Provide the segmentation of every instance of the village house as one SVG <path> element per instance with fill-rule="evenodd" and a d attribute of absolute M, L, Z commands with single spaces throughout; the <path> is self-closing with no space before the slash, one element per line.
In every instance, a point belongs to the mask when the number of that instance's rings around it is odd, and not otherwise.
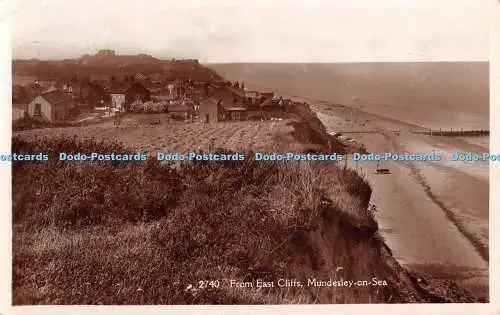
<path fill-rule="evenodd" d="M 261 109 L 261 107 L 266 106 L 271 103 L 274 96 L 274 92 L 260 92 L 256 91 L 246 90 L 245 93 L 245 106 L 246 106 L 248 110 L 257 111 Z"/>
<path fill-rule="evenodd" d="M 166 87 L 164 84 L 157 82 L 153 82 L 147 81 L 143 84 L 144 86 L 144 87 L 150 91 L 151 95 L 162 92 L 162 91 L 166 89 Z"/>
<path fill-rule="evenodd" d="M 87 108 L 90 109 L 94 107 L 101 106 L 106 104 L 110 104 L 111 100 L 109 95 L 102 86 L 96 83 L 87 82 L 69 81 L 60 81 L 56 86 L 60 91 L 67 94 L 73 98 L 75 106 L 81 109 Z"/>
<path fill-rule="evenodd" d="M 31 83 L 25 86 L 14 85 L 12 92 L 12 119 L 15 120 L 23 118 L 28 115 L 28 104 L 37 96 L 41 94 L 44 90 L 39 84 Z"/>
<path fill-rule="evenodd" d="M 179 93 L 179 89 L 180 81 L 176 80 L 171 81 L 167 82 L 166 88 L 168 91 L 170 97 L 169 100 L 176 100 L 180 98 L 181 96 Z"/>
<path fill-rule="evenodd" d="M 86 108 L 91 108 L 111 103 L 111 98 L 109 94 L 105 91 L 104 87 L 96 83 L 89 83 L 91 82 L 82 84 L 80 88 L 79 101 L 80 106 Z"/>
<path fill-rule="evenodd" d="M 156 87 L 155 92 L 151 91 L 152 95 L 154 94 L 156 95 L 160 94 L 165 95 L 166 95 L 167 91 L 169 96 L 170 94 L 170 100 L 178 100 L 184 97 L 185 93 L 185 90 L 184 85 L 182 81 L 177 79 L 173 79 L 171 80 L 167 80 L 163 82 L 159 83 L 161 84 L 161 89 L 162 90 L 158 91 L 158 86 L 159 82 L 152 82 L 154 83 L 153 87 Z M 146 88 L 148 88 L 149 89 L 147 85 Z"/>
<path fill-rule="evenodd" d="M 212 105 L 213 101 L 202 101 L 200 108 L 200 112 L 208 113 L 211 117 L 209 117 L 210 121 L 213 121 L 216 115 L 217 121 L 234 120 L 246 120 L 247 116 L 247 111 L 244 105 L 244 90 L 225 85 L 221 86 L 215 87 L 213 94 L 207 99 L 212 99 L 216 100 L 216 106 Z M 205 109 L 206 104 L 210 104 L 210 109 Z M 204 115 L 200 115 L 203 120 Z"/>
<path fill-rule="evenodd" d="M 144 86 L 150 91 L 152 99 L 175 101 L 180 100 L 185 98 L 194 99 L 192 100 L 198 99 L 193 91 L 190 87 L 188 82 L 184 82 L 180 80 L 171 80 L 164 83 L 154 82 L 150 82 Z"/>
<path fill-rule="evenodd" d="M 245 107 L 236 105 L 229 106 L 223 104 L 223 102 L 212 97 L 209 97 L 202 100 L 199 107 L 199 116 L 202 121 L 207 122 L 235 121 L 242 121 L 248 119 L 248 111 Z"/>
<path fill-rule="evenodd" d="M 230 107 L 224 107 L 225 114 L 226 120 L 237 121 L 243 121 L 248 119 L 248 111 L 246 107 L 240 106 L 234 106 Z"/>
<path fill-rule="evenodd" d="M 64 93 L 66 93 L 72 96 L 73 96 L 79 93 L 79 89 L 78 82 L 58 82 L 54 87 Z"/>
<path fill-rule="evenodd" d="M 131 103 L 139 100 L 143 102 L 149 101 L 151 98 L 151 94 L 149 90 L 145 88 L 142 84 L 138 82 L 128 81 L 122 81 L 118 82 L 112 82 L 106 91 L 110 94 L 111 100 L 111 107 L 117 110 L 122 111 L 126 111 Z"/>
<path fill-rule="evenodd" d="M 38 119 L 45 120 L 49 122 L 56 122 L 68 119 L 74 107 L 73 98 L 69 95 L 59 90 L 55 89 L 43 93 L 33 99 L 27 106 L 27 114 L 31 117 Z"/>
<path fill-rule="evenodd" d="M 245 91 L 245 105 L 247 105 L 249 107 L 256 107 L 258 106 L 261 99 L 261 95 L 258 91 L 246 90 Z"/>
<path fill-rule="evenodd" d="M 210 96 L 205 98 L 200 102 L 198 114 L 200 119 L 206 123 L 224 121 L 226 117 L 226 113 L 223 106 L 222 106 L 220 101 L 215 98 Z"/>
<path fill-rule="evenodd" d="M 79 86 L 77 80 L 76 82 L 59 80 L 53 84 L 48 90 L 58 90 L 63 93 L 67 94 L 70 98 L 76 99 L 80 92 Z"/>
<path fill-rule="evenodd" d="M 273 110 L 269 106 L 274 96 L 274 93 L 264 93 L 256 91 L 246 91 L 241 88 L 234 87 L 228 84 L 219 86 L 210 84 L 214 90 L 209 97 L 204 98 L 201 102 L 200 107 L 200 118 L 206 121 L 239 121 L 251 119 L 258 119 L 256 120 L 267 119 L 274 115 L 269 112 Z"/>
<path fill-rule="evenodd" d="M 219 100 L 221 100 L 224 107 L 238 107 L 244 105 L 244 91 L 233 87 L 224 85 L 216 88 L 212 96 Z"/>

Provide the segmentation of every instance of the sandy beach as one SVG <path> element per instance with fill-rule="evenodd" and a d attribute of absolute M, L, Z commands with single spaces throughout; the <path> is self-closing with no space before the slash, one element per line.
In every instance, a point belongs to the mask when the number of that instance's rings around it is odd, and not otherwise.
<path fill-rule="evenodd" d="M 377 209 L 377 219 L 382 235 L 400 263 L 432 277 L 450 277 L 469 286 L 478 292 L 486 291 L 488 283 L 488 219 L 489 203 L 488 162 L 453 162 L 449 160 L 450 152 L 488 152 L 487 140 L 481 139 L 475 144 L 473 138 L 466 140 L 447 137 L 433 137 L 411 133 L 415 126 L 389 118 L 372 114 L 348 107 L 323 103 L 312 106 L 328 131 L 339 132 L 359 143 L 364 144 L 368 152 L 380 153 L 385 152 L 404 152 L 425 153 L 436 152 L 442 156 L 442 161 L 416 162 L 402 162 L 388 161 L 379 163 L 378 167 L 390 169 L 390 174 L 376 175 L 377 161 L 362 161 L 356 162 L 349 158 L 348 167 L 355 168 L 371 183 L 373 191 L 371 202 Z"/>

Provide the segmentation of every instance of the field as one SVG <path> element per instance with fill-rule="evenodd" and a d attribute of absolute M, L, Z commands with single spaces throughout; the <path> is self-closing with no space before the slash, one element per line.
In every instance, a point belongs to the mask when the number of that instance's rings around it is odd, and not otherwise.
<path fill-rule="evenodd" d="M 158 152 L 185 152 L 195 150 L 211 150 L 217 148 L 222 148 L 235 151 L 242 150 L 281 150 L 302 151 L 319 149 L 322 142 L 314 141 L 304 141 L 293 136 L 297 120 L 267 121 L 223 122 L 206 124 L 197 122 L 193 123 L 187 123 L 170 119 L 164 114 L 140 115 L 126 115 L 118 126 L 114 126 L 113 121 L 109 120 L 88 126 L 76 127 L 36 129 L 22 131 L 13 133 L 25 139 L 34 140 L 45 138 L 70 138 L 89 139 L 93 138 L 98 141 L 112 141 L 126 144 L 126 146 L 147 154 L 154 154 Z M 159 124 L 152 124 L 159 121 Z"/>
<path fill-rule="evenodd" d="M 115 141 L 121 142 L 142 152 L 151 153 L 158 151 L 183 152 L 195 149 L 207 150 L 210 146 L 223 147 L 234 150 L 245 148 L 261 149 L 270 146 L 274 141 L 273 137 L 292 131 L 292 127 L 287 126 L 285 121 L 275 122 L 240 122 L 211 124 L 195 123 L 173 122 L 164 121 L 159 125 L 151 125 L 150 122 L 158 118 L 166 118 L 161 115 L 138 115 L 125 117 L 119 126 L 114 126 L 112 120 L 100 124 L 83 127 L 55 128 L 25 131 L 19 133 L 23 138 L 32 139 L 43 137 L 62 137 L 95 138 L 100 140 Z"/>

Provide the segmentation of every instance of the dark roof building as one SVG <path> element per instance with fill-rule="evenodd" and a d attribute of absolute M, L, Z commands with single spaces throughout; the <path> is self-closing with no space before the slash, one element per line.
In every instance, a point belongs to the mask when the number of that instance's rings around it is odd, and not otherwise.
<path fill-rule="evenodd" d="M 225 119 L 226 120 L 236 121 L 240 121 L 247 120 L 248 118 L 248 112 L 247 108 L 241 106 L 237 106 L 225 107 L 224 105 Z"/>
<path fill-rule="evenodd" d="M 111 82 L 106 89 L 110 94 L 125 94 L 125 92 L 136 82 L 126 81 L 119 81 L 115 82 Z"/>
<path fill-rule="evenodd" d="M 105 91 L 104 87 L 96 83 L 85 83 L 80 86 L 79 102 L 84 105 L 95 107 L 95 106 L 99 106 L 103 104 L 108 104 L 111 100 L 110 95 Z"/>
<path fill-rule="evenodd" d="M 221 101 L 224 107 L 235 107 L 244 105 L 244 91 L 239 89 L 234 88 L 229 86 L 220 86 L 215 89 L 212 96 L 216 99 Z"/>
<path fill-rule="evenodd" d="M 165 85 L 161 83 L 157 82 L 146 82 L 144 85 L 146 89 L 147 89 L 152 93 L 157 93 L 163 91 L 161 90 L 165 90 Z"/>
<path fill-rule="evenodd" d="M 128 81 L 120 81 L 118 82 L 114 82 L 108 87 L 107 92 L 113 97 L 113 95 L 124 95 L 125 99 L 123 105 L 125 110 L 127 110 L 130 104 L 135 101 L 139 100 L 145 102 L 151 100 L 151 92 L 143 86 L 145 85 L 138 82 Z"/>

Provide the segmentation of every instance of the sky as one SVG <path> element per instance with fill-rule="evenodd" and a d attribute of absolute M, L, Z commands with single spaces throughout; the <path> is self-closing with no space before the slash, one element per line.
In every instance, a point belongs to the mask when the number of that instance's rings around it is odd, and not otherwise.
<path fill-rule="evenodd" d="M 496 1 L 480 0 L 457 0 L 453 1 L 437 0 L 381 0 L 373 1 L 349 0 L 310 1 L 289 0 L 265 1 L 211 0 L 209 5 L 205 2 L 194 0 L 175 1 L 171 0 L 88 0 L 84 1 L 64 0 L 11 0 L 12 7 L 7 15 L 12 24 L 12 46 L 14 58 L 56 59 L 77 57 L 83 54 L 94 54 L 100 49 L 113 49 L 118 53 L 147 53 L 159 58 L 196 58 L 203 62 L 347 62 L 370 61 L 488 61 L 489 11 Z"/>

